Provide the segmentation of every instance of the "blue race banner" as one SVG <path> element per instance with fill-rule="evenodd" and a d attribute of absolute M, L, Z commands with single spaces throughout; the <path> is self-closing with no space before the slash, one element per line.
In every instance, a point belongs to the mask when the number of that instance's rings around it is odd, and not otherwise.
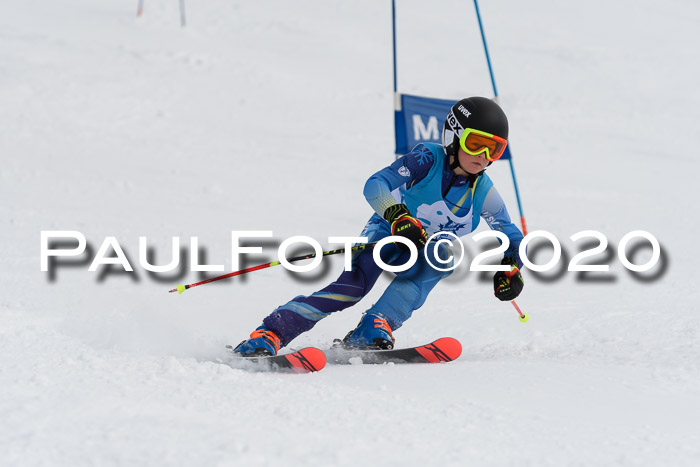
<path fill-rule="evenodd" d="M 406 154 L 416 145 L 421 142 L 428 142 L 441 143 L 443 125 L 446 117 L 456 100 L 449 100 L 430 98 L 396 93 L 395 126 L 396 155 L 400 156 Z M 511 159 L 510 150 L 508 145 L 504 154 L 499 160 Z"/>

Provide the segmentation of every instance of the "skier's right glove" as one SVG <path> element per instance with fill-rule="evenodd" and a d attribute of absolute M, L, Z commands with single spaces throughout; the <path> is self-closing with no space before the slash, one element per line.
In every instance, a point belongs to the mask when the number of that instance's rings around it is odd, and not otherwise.
<path fill-rule="evenodd" d="M 383 217 L 390 223 L 392 235 L 397 236 L 402 236 L 414 243 L 419 250 L 425 247 L 427 240 L 427 234 L 420 221 L 413 217 L 405 204 L 397 204 L 391 206 L 385 210 Z M 396 243 L 402 249 L 408 249 L 403 243 Z"/>

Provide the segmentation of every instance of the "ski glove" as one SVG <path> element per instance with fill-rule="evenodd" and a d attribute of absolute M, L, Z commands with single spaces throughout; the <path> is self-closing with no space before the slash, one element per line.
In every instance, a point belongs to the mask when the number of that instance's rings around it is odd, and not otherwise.
<path fill-rule="evenodd" d="M 513 258 L 506 257 L 501 262 L 502 265 L 507 265 L 511 267 L 510 271 L 498 271 L 494 276 L 494 293 L 497 298 L 502 301 L 507 301 L 514 300 L 521 292 L 524 286 L 523 278 L 520 272 L 518 262 Z"/>
<path fill-rule="evenodd" d="M 397 204 L 391 206 L 385 210 L 383 217 L 391 224 L 391 229 L 392 235 L 405 237 L 415 244 L 418 250 L 424 248 L 427 242 L 427 234 L 420 221 L 413 217 L 405 204 Z M 400 248 L 407 250 L 408 248 L 403 243 L 396 243 Z"/>

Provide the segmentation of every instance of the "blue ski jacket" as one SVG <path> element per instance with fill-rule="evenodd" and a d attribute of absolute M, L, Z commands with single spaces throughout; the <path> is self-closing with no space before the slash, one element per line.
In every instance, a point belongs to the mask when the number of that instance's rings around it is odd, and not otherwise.
<path fill-rule="evenodd" d="M 510 245 L 503 256 L 515 259 L 522 266 L 518 252 L 523 235 L 519 229 L 512 222 L 502 198 L 489 177 L 484 173 L 470 182 L 470 178 L 457 175 L 449 167 L 449 159 L 441 145 L 433 143 L 420 143 L 412 151 L 370 177 L 364 186 L 364 196 L 375 211 L 375 217 L 384 222 L 383 214 L 388 207 L 397 203 L 405 203 L 413 215 L 420 220 L 429 236 L 438 232 L 449 232 L 461 237 L 472 233 L 478 226 L 482 217 L 491 229 L 501 231 L 509 237 Z"/>

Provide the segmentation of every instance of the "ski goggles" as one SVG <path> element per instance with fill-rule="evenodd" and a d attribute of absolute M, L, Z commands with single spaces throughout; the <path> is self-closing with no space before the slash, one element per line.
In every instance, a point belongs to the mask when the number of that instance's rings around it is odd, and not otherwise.
<path fill-rule="evenodd" d="M 470 128 L 466 128 L 463 132 L 460 138 L 460 146 L 467 154 L 476 155 L 485 154 L 486 159 L 490 161 L 494 161 L 500 158 L 503 154 L 507 145 L 507 140 L 498 136 L 488 133 Z"/>

